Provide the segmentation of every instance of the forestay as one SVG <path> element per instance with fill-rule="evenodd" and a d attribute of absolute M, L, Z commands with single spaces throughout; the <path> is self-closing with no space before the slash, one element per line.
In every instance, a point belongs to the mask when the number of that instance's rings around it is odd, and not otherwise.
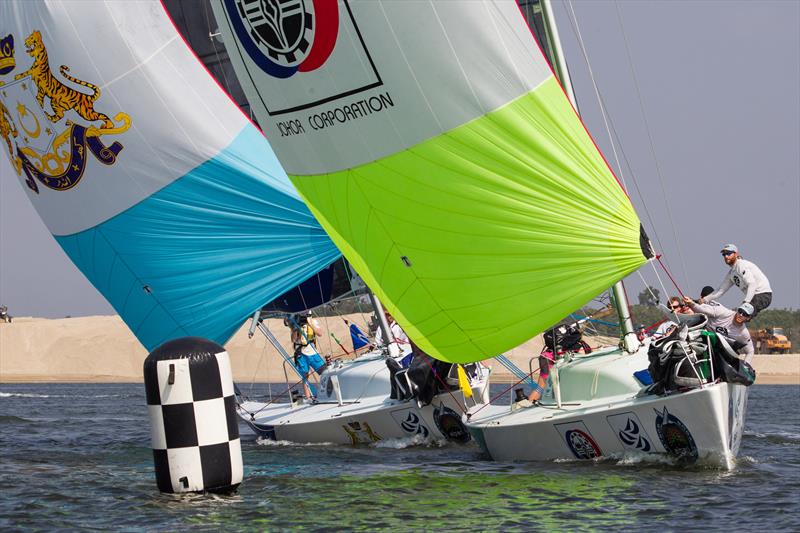
<path fill-rule="evenodd" d="M 4 2 L 0 3 L 0 128 L 4 140 L 0 147 L 9 157 L 14 170 L 2 174 L 18 175 L 33 205 L 66 253 L 118 312 L 148 350 L 171 338 L 197 335 L 223 344 L 253 311 L 333 262 L 340 255 L 298 196 L 264 138 L 215 83 L 182 40 L 159 2 Z"/>
<path fill-rule="evenodd" d="M 296 187 L 344 255 L 422 349 L 445 361 L 474 361 L 503 352 L 546 328 L 646 262 L 646 238 L 629 200 L 570 105 L 513 1 L 298 0 L 269 5 L 246 0 L 216 0 L 212 3 L 228 51 L 256 116 Z"/>

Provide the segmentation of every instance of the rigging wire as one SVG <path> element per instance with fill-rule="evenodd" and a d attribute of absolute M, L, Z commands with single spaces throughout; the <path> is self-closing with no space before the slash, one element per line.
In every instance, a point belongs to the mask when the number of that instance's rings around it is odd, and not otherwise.
<path fill-rule="evenodd" d="M 356 298 L 355 302 L 359 312 L 363 327 L 362 329 L 369 338 L 371 336 L 370 331 L 369 324 L 365 318 L 366 313 L 364 311 L 362 305 L 362 295 L 359 294 Z M 354 277 L 349 262 L 345 260 L 344 263 L 345 267 L 345 271 L 348 277 L 349 282 L 351 287 L 351 291 L 355 292 L 357 290 L 353 288 L 353 279 Z"/>
<path fill-rule="evenodd" d="M 211 23 L 208 11 L 209 7 L 209 3 L 206 2 L 204 6 L 204 12 L 208 34 L 210 40 L 213 48 L 223 81 L 224 86 L 226 91 L 233 101 L 233 99 L 230 84 L 226 75 L 222 60 L 219 53 L 215 40 L 215 36 L 212 32 Z"/>
<path fill-rule="evenodd" d="M 655 239 L 663 253 L 665 249 L 644 195 L 641 190 L 623 146 L 621 138 L 616 128 L 605 101 L 596 82 L 574 9 L 572 0 L 566 0 L 569 7 L 568 19 L 578 42 L 592 82 L 617 165 L 624 187 L 625 181 L 617 151 L 618 146 L 626 167 L 630 173 L 633 185 L 644 209 L 649 224 L 652 229 Z M 655 154 L 654 143 L 648 122 L 644 113 L 642 97 L 632 63 L 632 58 L 617 4 L 617 12 L 620 26 L 625 42 L 629 68 L 631 72 L 639 100 L 640 111 L 644 119 L 644 123 L 650 144 L 650 150 L 656 165 L 662 196 L 666 199 L 663 174 Z M 677 231 L 669 204 L 665 201 L 669 220 L 674 240 L 678 243 Z M 684 258 L 678 246 L 678 254 L 683 270 L 684 277 L 688 279 Z"/>
<path fill-rule="evenodd" d="M 610 141 L 613 154 L 623 187 L 627 193 L 628 188 L 626 184 L 625 178 L 617 152 L 616 145 L 613 141 L 608 121 L 607 111 L 602 103 L 598 87 L 584 43 L 571 0 L 567 1 L 571 14 L 569 18 L 572 28 L 578 40 L 580 49 L 587 67 L 593 87 L 596 96 L 600 105 L 601 114 Z"/>
<path fill-rule="evenodd" d="M 652 134 L 644 107 L 643 100 L 640 88 L 633 63 L 627 36 L 622 19 L 618 1 L 615 0 L 614 3 L 621 33 L 625 46 L 629 66 L 637 96 L 639 107 L 643 120 L 648 138 L 651 154 L 655 164 L 661 190 L 672 229 L 673 235 L 676 245 L 678 245 L 679 241 L 671 209 L 670 209 L 665 187 L 663 173 L 655 149 Z M 680 246 L 677 246 L 679 259 L 680 259 L 684 277 L 684 281 L 688 284 L 688 276 L 685 261 Z"/>
<path fill-rule="evenodd" d="M 323 312 L 323 319 L 325 326 L 325 328 L 329 334 L 327 337 L 328 345 L 328 356 L 332 356 L 333 350 L 330 334 L 330 328 L 328 322 L 328 313 Z M 323 293 L 321 279 L 318 271 L 316 274 L 317 282 L 318 287 L 320 296 L 320 302 L 324 302 L 325 298 Z M 333 308 L 328 304 L 331 302 L 327 302 L 322 306 L 323 308 L 327 307 L 329 311 Z"/>
<path fill-rule="evenodd" d="M 257 361 L 256 367 L 254 371 L 249 390 L 250 396 L 252 394 L 256 379 L 266 352 L 267 345 L 267 341 L 265 338 L 260 355 Z M 244 360 L 250 360 L 250 351 L 248 348 L 248 353 Z M 269 363 L 267 360 L 267 373 L 269 376 Z M 254 342 L 251 342 L 251 346 L 255 344 Z M 270 396 L 271 394 L 271 388 L 270 390 Z"/>
<path fill-rule="evenodd" d="M 626 153 L 620 136 L 615 126 L 613 118 L 608 110 L 608 107 L 603 96 L 595 83 L 595 90 L 604 119 L 608 118 L 607 131 L 609 125 L 613 136 L 609 132 L 609 139 L 613 148 L 615 139 L 623 160 L 631 178 L 634 187 L 645 212 L 650 227 L 660 250 L 665 250 L 655 223 L 650 211 L 645 197 L 640 188 L 634 172 Z M 580 36 L 576 15 L 572 9 L 572 17 L 568 17 L 574 33 L 583 50 L 584 47 L 583 42 Z M 625 184 L 625 182 L 619 160 L 617 159 L 618 170 Z M 584 57 L 588 64 L 588 54 L 584 51 Z"/>
<path fill-rule="evenodd" d="M 617 141 L 622 158 L 628 171 L 635 190 L 644 210 L 650 227 L 654 236 L 659 249 L 663 252 L 665 248 L 662 243 L 661 238 L 656 225 L 652 216 L 644 195 L 640 189 L 639 184 L 623 146 L 621 138 L 615 126 L 613 119 L 609 113 L 609 121 L 613 134 Z M 605 99 L 600 93 L 601 105 L 606 107 Z"/>

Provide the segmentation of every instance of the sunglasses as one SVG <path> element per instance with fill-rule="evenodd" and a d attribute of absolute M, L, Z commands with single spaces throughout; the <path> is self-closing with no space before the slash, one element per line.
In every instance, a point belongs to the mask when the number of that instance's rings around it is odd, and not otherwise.
<path fill-rule="evenodd" d="M 746 318 L 750 318 L 751 316 L 750 314 L 746 313 L 741 310 L 737 310 L 737 313 L 742 316 Z"/>
<path fill-rule="evenodd" d="M 683 306 L 679 304 L 677 305 L 670 305 L 670 308 L 673 309 L 679 309 Z"/>
<path fill-rule="evenodd" d="M 727 251 L 723 251 L 720 253 L 724 256 L 728 256 L 732 255 L 737 252 Z"/>

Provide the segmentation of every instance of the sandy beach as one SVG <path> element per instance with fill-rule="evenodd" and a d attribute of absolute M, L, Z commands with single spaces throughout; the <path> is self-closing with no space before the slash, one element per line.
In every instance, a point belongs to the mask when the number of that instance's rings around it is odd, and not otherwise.
<path fill-rule="evenodd" d="M 0 323 L 0 382 L 142 382 L 142 363 L 148 354 L 118 316 L 91 316 L 74 318 L 52 319 L 23 317 L 15 318 L 11 324 Z M 283 361 L 275 350 L 260 333 L 248 339 L 249 322 L 225 345 L 231 357 L 235 381 L 244 383 L 259 382 L 285 382 Z M 800 354 L 756 355 L 752 363 L 758 374 L 757 384 L 785 384 L 800 385 Z M 349 332 L 342 318 L 321 317 L 320 322 L 326 333 L 319 344 L 320 352 L 337 357 L 348 357 L 329 334 L 333 333 L 349 350 L 350 344 Z M 536 355 L 541 350 L 542 340 L 539 336 L 505 354 L 522 369 L 528 369 L 532 357 L 536 369 Z M 269 327 L 284 347 L 290 345 L 288 329 L 278 320 L 269 320 Z M 494 362 L 492 379 L 497 382 L 516 380 L 500 365 Z M 592 347 L 607 344 L 614 339 L 590 337 L 586 339 Z M 364 320 L 360 314 L 347 317 L 363 328 Z"/>

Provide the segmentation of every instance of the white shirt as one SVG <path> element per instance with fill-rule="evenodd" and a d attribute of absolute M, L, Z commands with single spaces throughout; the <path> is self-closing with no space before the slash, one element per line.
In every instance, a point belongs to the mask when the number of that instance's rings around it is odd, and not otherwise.
<path fill-rule="evenodd" d="M 390 343 L 398 346 L 401 355 L 405 355 L 411 351 L 411 347 L 409 339 L 403 330 L 396 321 L 393 320 L 389 325 L 391 332 L 395 339 L 395 343 Z M 384 344 L 382 337 L 383 333 L 381 328 L 379 327 L 375 335 L 375 340 L 376 344 L 380 345 Z"/>
<path fill-rule="evenodd" d="M 753 263 L 742 258 L 738 258 L 725 277 L 720 287 L 711 294 L 705 297 L 704 301 L 717 300 L 734 285 L 740 288 L 745 294 L 743 302 L 750 303 L 755 294 L 772 292 L 768 279 L 759 268 Z"/>
<path fill-rule="evenodd" d="M 734 340 L 745 344 L 739 351 L 746 355 L 746 360 L 749 362 L 754 352 L 754 346 L 749 331 L 746 326 L 746 323 L 737 323 L 734 319 L 736 312 L 720 304 L 716 305 L 698 304 L 694 303 L 689 306 L 696 312 L 704 314 L 708 317 L 708 321 L 707 328 Z"/>

